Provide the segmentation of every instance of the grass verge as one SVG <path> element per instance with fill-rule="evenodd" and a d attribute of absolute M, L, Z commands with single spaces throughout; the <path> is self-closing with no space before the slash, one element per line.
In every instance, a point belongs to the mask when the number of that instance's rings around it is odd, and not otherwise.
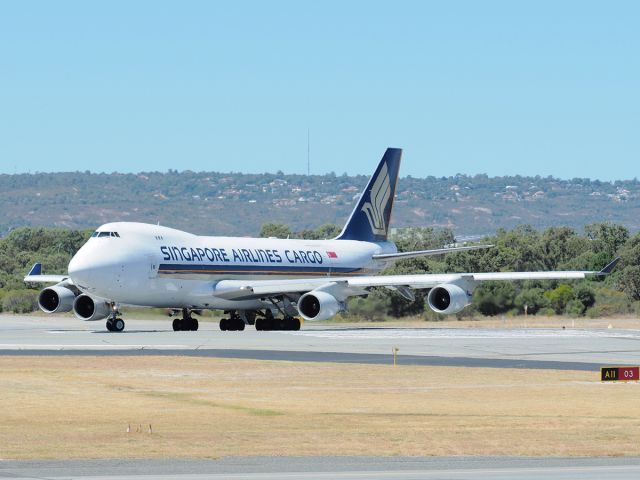
<path fill-rule="evenodd" d="M 191 457 L 210 458 L 239 455 L 502 455 L 549 456 L 640 455 L 640 384 L 600 384 L 597 373 L 556 371 L 403 366 L 348 365 L 172 357 L 0 357 L 0 459 Z"/>

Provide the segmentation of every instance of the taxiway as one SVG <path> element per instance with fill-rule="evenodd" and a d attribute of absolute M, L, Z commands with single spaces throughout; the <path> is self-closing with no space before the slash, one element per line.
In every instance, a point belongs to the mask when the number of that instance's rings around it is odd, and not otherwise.
<path fill-rule="evenodd" d="M 119 333 L 108 333 L 101 322 L 90 323 L 63 316 L 54 317 L 1 315 L 0 320 L 0 354 L 5 355 L 180 355 L 273 360 L 340 362 L 385 364 L 391 362 L 393 349 L 398 349 L 398 361 L 404 364 L 509 368 L 531 368 L 573 370 L 597 370 L 600 365 L 640 364 L 640 331 L 607 329 L 443 328 L 436 324 L 418 328 L 378 327 L 305 324 L 299 332 L 262 332 L 249 328 L 241 332 L 221 332 L 215 323 L 202 322 L 198 332 L 174 332 L 167 320 L 128 320 L 126 331 Z"/>

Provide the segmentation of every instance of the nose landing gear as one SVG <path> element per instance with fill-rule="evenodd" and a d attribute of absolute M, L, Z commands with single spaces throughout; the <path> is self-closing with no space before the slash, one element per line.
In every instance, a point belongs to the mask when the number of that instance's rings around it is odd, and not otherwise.
<path fill-rule="evenodd" d="M 119 313 L 116 307 L 112 307 L 112 312 L 108 318 L 106 325 L 107 330 L 111 332 L 122 332 L 125 327 L 125 323 L 123 319 L 116 317 Z"/>

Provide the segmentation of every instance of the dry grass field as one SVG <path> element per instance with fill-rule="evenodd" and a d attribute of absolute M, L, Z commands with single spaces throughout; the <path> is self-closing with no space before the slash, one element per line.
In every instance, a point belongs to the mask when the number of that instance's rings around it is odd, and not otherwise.
<path fill-rule="evenodd" d="M 0 357 L 0 458 L 27 459 L 66 458 L 214 457 L 247 455 L 640 455 L 640 384 L 600 384 L 597 372 L 580 372 L 404 366 L 386 366 L 300 363 L 173 357 Z"/>

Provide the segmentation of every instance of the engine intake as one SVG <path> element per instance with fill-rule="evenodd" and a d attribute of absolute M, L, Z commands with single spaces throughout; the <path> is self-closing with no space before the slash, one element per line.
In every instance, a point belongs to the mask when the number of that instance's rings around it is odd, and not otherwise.
<path fill-rule="evenodd" d="M 429 306 L 434 312 L 445 314 L 451 314 L 459 312 L 471 303 L 471 295 L 467 293 L 464 289 L 454 284 L 441 284 L 431 289 L 428 295 L 427 300 Z"/>
<path fill-rule="evenodd" d="M 323 291 L 312 291 L 301 296 L 298 302 L 298 310 L 300 314 L 305 320 L 312 321 L 319 321 L 326 320 L 334 316 L 343 309 L 342 304 L 332 295 Z"/>
<path fill-rule="evenodd" d="M 76 317 L 82 320 L 89 321 L 94 321 L 101 320 L 108 317 L 111 312 L 111 309 L 109 304 L 102 300 L 95 299 L 88 295 L 84 294 L 77 296 L 73 304 L 73 311 Z"/>
<path fill-rule="evenodd" d="M 75 297 L 76 296 L 74 292 L 68 288 L 58 285 L 43 289 L 39 294 L 38 299 L 38 305 L 41 310 L 47 313 L 55 313 L 68 312 L 72 310 Z"/>

